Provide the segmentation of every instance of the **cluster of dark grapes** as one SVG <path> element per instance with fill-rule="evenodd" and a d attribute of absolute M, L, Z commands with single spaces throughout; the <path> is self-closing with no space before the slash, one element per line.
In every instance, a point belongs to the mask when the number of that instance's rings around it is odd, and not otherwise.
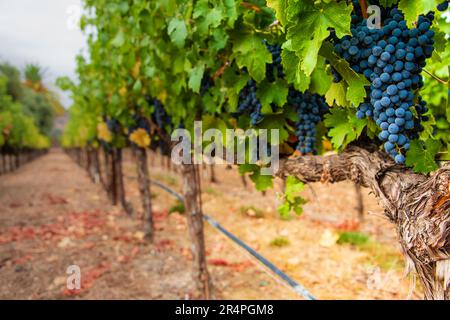
<path fill-rule="evenodd" d="M 275 77 L 281 78 L 284 76 L 283 72 L 281 53 L 282 49 L 280 45 L 276 44 L 272 45 L 267 43 L 267 40 L 265 43 L 267 48 L 271 54 L 272 56 L 272 63 L 268 64 L 266 64 L 266 77 L 269 82 L 274 82 L 276 78 Z"/>
<path fill-rule="evenodd" d="M 357 118 L 369 117 L 374 119 L 381 130 L 379 138 L 384 144 L 385 149 L 397 163 L 402 164 L 405 160 L 404 154 L 409 148 L 409 141 L 417 136 L 422 129 L 421 122 L 428 119 L 423 114 L 428 111 L 426 104 L 419 96 L 417 100 L 413 92 L 423 86 L 423 81 L 421 74 L 426 59 L 432 56 L 434 40 L 434 33 L 430 28 L 435 14 L 431 12 L 425 16 L 420 16 L 416 27 L 412 29 L 408 28 L 403 15 L 397 8 L 385 12 L 384 25 L 381 29 L 368 29 L 366 21 L 360 15 L 352 14 L 352 36 L 346 36 L 335 42 L 335 51 L 346 60 L 347 60 L 354 71 L 362 74 L 371 81 L 371 86 L 367 89 L 368 95 L 365 101 L 358 107 Z M 417 116 L 413 116 L 413 108 Z"/>
<path fill-rule="evenodd" d="M 302 93 L 292 88 L 290 88 L 288 96 L 288 104 L 294 107 L 298 116 L 298 120 L 296 124 L 296 134 L 298 141 L 297 149 L 303 154 L 311 153 L 315 153 L 316 135 L 316 126 L 321 121 L 322 117 L 329 109 L 324 97 L 317 94 L 313 94 L 308 91 Z"/>
<path fill-rule="evenodd" d="M 256 83 L 253 79 L 250 79 L 244 88 L 240 91 L 239 95 L 239 99 L 238 106 L 236 114 L 239 116 L 245 113 L 249 114 L 251 118 L 250 124 L 254 126 L 263 120 L 263 116 L 261 112 L 262 106 L 259 100 L 256 95 L 257 88 Z M 281 46 L 277 44 L 271 45 L 265 39 L 264 41 L 265 45 L 270 52 L 272 56 L 272 63 L 266 65 L 266 77 L 269 82 L 274 82 L 276 77 L 283 78 L 283 68 L 281 62 Z"/>
<path fill-rule="evenodd" d="M 238 116 L 246 113 L 250 114 L 251 120 L 251 125 L 255 125 L 262 121 L 263 117 L 261 112 L 262 106 L 256 95 L 256 89 L 257 91 L 256 82 L 252 79 L 250 79 L 245 86 L 239 93 L 239 99 L 237 111 Z"/>
<path fill-rule="evenodd" d="M 205 73 L 202 78 L 201 82 L 200 91 L 201 95 L 204 95 L 210 88 L 214 86 L 214 81 L 212 77 Z"/>
<path fill-rule="evenodd" d="M 446 11 L 449 7 L 449 1 L 445 1 L 443 2 L 437 6 L 437 9 L 442 12 Z"/>
<path fill-rule="evenodd" d="M 120 132 L 121 126 L 119 121 L 115 119 L 111 118 L 110 119 L 106 119 L 106 124 L 108 129 L 111 133 L 115 133 L 116 134 Z"/>
<path fill-rule="evenodd" d="M 133 117 L 134 124 L 128 128 L 128 130 L 129 134 L 130 134 L 136 130 L 139 129 L 143 129 L 148 133 L 150 134 L 150 128 L 148 120 L 144 117 L 140 116 L 142 115 L 135 114 Z"/>
<path fill-rule="evenodd" d="M 164 131 L 164 128 L 167 126 L 171 127 L 172 125 L 172 121 L 170 117 L 167 113 L 162 102 L 159 100 L 155 98 L 149 97 L 151 96 L 146 96 L 145 98 L 148 104 L 154 106 L 154 110 L 152 115 L 152 119 L 159 129 Z"/>

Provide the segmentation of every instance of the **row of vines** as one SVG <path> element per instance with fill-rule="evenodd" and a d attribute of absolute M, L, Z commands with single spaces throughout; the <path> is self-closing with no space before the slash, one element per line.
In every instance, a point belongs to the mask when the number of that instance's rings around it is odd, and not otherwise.
<path fill-rule="evenodd" d="M 31 108 L 35 108 L 38 104 L 33 101 L 27 100 L 23 98 L 22 91 L 24 90 L 23 85 L 19 83 L 18 70 L 4 62 L 0 67 L 0 175 L 15 170 L 23 164 L 32 160 L 46 151 L 50 146 L 50 140 L 47 132 L 41 130 L 44 125 L 39 125 L 37 117 L 27 111 Z M 35 93 L 30 90 L 27 97 L 35 97 Z M 44 118 L 45 121 L 52 116 Z M 26 108 L 23 101 L 27 102 Z M 52 107 L 49 107 L 50 112 Z"/>
<path fill-rule="evenodd" d="M 225 133 L 225 129 L 279 129 L 280 169 L 272 176 L 261 174 L 262 164 L 239 164 L 240 173 L 249 175 L 259 191 L 271 188 L 275 175 L 286 180 L 286 193 L 279 213 L 300 212 L 303 201 L 297 193 L 304 183 L 320 181 L 330 183 L 349 180 L 371 189 L 378 198 L 387 218 L 397 226 L 398 234 L 410 270 L 419 276 L 427 298 L 449 298 L 448 281 L 450 273 L 450 168 L 442 164 L 450 158 L 449 62 L 450 58 L 449 27 L 446 1 L 424 0 L 341 1 L 337 0 L 156 0 L 84 0 L 85 14 L 79 23 L 88 37 L 88 53 L 77 57 L 78 82 L 61 77 L 58 81 L 61 88 L 72 91 L 73 105 L 70 110 L 70 120 L 62 137 L 62 144 L 75 158 L 87 152 L 88 158 L 98 162 L 98 150 L 103 149 L 108 169 L 107 190 L 114 202 L 120 202 L 128 213 L 132 211 L 125 198 L 121 165 L 122 149 L 130 146 L 135 150 L 148 239 L 152 239 L 150 189 L 146 157 L 149 148 L 170 157 L 172 148 L 171 133 L 176 129 L 194 130 L 194 121 L 202 120 L 204 130 L 215 128 Z M 205 262 L 200 187 L 197 164 L 182 164 L 184 198 L 195 261 L 197 281 L 205 297 L 211 297 L 212 288 Z M 365 10 L 376 4 L 375 15 L 380 21 L 378 27 L 371 27 L 368 21 L 372 19 Z"/>

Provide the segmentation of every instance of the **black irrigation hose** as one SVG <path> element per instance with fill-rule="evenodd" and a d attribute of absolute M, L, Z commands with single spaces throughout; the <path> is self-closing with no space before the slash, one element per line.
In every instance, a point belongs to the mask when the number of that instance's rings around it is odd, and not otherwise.
<path fill-rule="evenodd" d="M 317 300 L 307 289 L 284 273 L 280 269 L 249 246 L 243 241 L 237 237 L 227 230 L 222 226 L 215 220 L 207 214 L 203 214 L 204 219 L 214 228 L 218 230 L 234 242 L 241 247 L 258 260 L 289 285 L 296 293 L 308 300 Z M 150 182 L 156 186 L 166 191 L 172 195 L 180 201 L 184 201 L 184 198 L 180 194 L 163 184 L 157 181 L 151 180 Z"/>

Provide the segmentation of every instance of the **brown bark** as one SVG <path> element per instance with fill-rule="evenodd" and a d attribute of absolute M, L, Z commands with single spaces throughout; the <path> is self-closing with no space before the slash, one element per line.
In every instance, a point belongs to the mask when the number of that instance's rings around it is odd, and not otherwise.
<path fill-rule="evenodd" d="M 364 221 L 364 201 L 363 197 L 362 188 L 359 184 L 356 183 L 354 184 L 355 188 L 355 198 L 356 202 L 355 209 L 357 213 L 359 223 Z"/>
<path fill-rule="evenodd" d="M 101 172 L 98 152 L 98 149 L 94 148 L 92 148 L 91 151 L 91 169 L 92 173 L 91 173 L 93 181 L 96 184 L 100 183 L 101 178 L 100 176 L 100 172 Z"/>
<path fill-rule="evenodd" d="M 117 181 L 117 177 L 116 179 L 117 174 L 116 169 L 117 169 L 116 162 L 116 153 L 114 148 L 111 152 L 110 157 L 110 178 L 109 191 L 111 195 L 111 198 L 113 205 L 117 205 L 118 201 L 117 186 L 116 187 Z"/>
<path fill-rule="evenodd" d="M 209 299 L 213 298 L 213 289 L 209 273 L 208 274 L 206 259 L 203 220 L 203 216 L 201 200 L 200 178 L 199 175 L 198 166 L 191 164 L 182 164 L 183 186 L 183 190 L 185 202 L 185 209 L 191 243 L 194 265 L 194 278 L 199 290 L 203 294 L 202 299 Z"/>
<path fill-rule="evenodd" d="M 132 205 L 126 200 L 126 196 L 124 184 L 122 167 L 123 161 L 123 156 L 121 148 L 114 148 L 115 158 L 114 156 L 115 178 L 115 183 L 117 200 L 120 202 L 123 208 L 128 215 L 133 215 L 133 210 Z"/>
<path fill-rule="evenodd" d="M 5 155 L 3 154 L 1 154 L 2 164 L 1 174 L 5 174 L 7 172 L 6 163 Z"/>
<path fill-rule="evenodd" d="M 216 176 L 215 171 L 215 167 L 213 163 L 211 166 L 210 164 L 210 182 L 212 183 L 216 183 L 218 182 Z"/>
<path fill-rule="evenodd" d="M 326 156 L 306 156 L 282 160 L 277 175 L 283 178 L 292 175 L 306 182 L 337 182 L 345 180 L 351 180 L 365 187 L 370 188 L 385 211 L 385 216 L 396 225 L 400 243 L 406 256 L 408 270 L 416 272 L 422 284 L 427 299 L 450 299 L 449 284 L 450 275 L 450 165 L 445 166 L 430 176 L 416 174 L 402 166 L 397 165 L 385 154 L 378 151 L 370 151 L 356 147 L 351 147 L 342 154 Z"/>
<path fill-rule="evenodd" d="M 112 175 L 113 170 L 111 158 L 112 158 L 111 152 L 105 149 L 103 149 L 103 157 L 104 161 L 103 165 L 104 165 L 103 169 L 104 175 L 102 175 L 102 180 L 105 191 L 106 190 L 107 194 L 111 201 L 113 200 L 112 195 L 112 180 L 113 182 Z"/>
<path fill-rule="evenodd" d="M 137 148 L 136 152 L 137 168 L 138 179 L 139 187 L 143 209 L 143 214 L 144 230 L 145 238 L 150 241 L 153 241 L 154 231 L 154 226 L 153 221 L 151 199 L 150 180 L 147 160 L 147 153 L 145 149 L 141 148 Z"/>

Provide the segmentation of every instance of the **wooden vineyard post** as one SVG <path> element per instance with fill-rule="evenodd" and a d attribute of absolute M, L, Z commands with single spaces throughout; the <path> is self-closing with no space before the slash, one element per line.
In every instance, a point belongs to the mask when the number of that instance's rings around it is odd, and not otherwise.
<path fill-rule="evenodd" d="M 138 177 L 139 190 L 141 195 L 141 199 L 143 208 L 143 216 L 144 230 L 145 238 L 150 241 L 153 241 L 154 233 L 154 228 L 152 210 L 151 200 L 150 179 L 149 174 L 147 154 L 146 149 L 140 148 L 136 148 L 137 171 Z"/>
<path fill-rule="evenodd" d="M 5 155 L 2 153 L 0 153 L 1 158 L 2 162 L 1 170 L 1 174 L 5 174 L 6 172 L 6 166 Z"/>
<path fill-rule="evenodd" d="M 116 162 L 116 156 L 117 158 L 116 152 L 114 147 L 111 151 L 110 156 L 109 169 L 110 173 L 109 188 L 109 192 L 111 196 L 111 200 L 113 204 L 113 205 L 117 205 L 118 201 L 117 188 L 116 186 L 117 182 L 117 177 L 116 179 L 117 174 L 116 169 L 117 169 Z"/>
<path fill-rule="evenodd" d="M 75 158 L 78 165 L 82 164 L 81 163 L 81 156 L 80 151 L 77 147 L 77 149 L 75 149 Z"/>
<path fill-rule="evenodd" d="M 85 169 L 91 177 L 92 180 L 91 169 L 91 158 L 90 147 L 86 147 L 85 149 L 84 147 L 85 164 Z"/>
<path fill-rule="evenodd" d="M 113 165 L 114 165 L 115 180 L 116 198 L 116 204 L 118 200 L 128 215 L 133 215 L 133 209 L 130 203 L 126 201 L 126 197 L 124 185 L 122 166 L 123 159 L 122 148 L 114 148 L 114 153 L 115 153 Z"/>
<path fill-rule="evenodd" d="M 210 166 L 210 182 L 212 183 L 216 183 L 218 182 L 216 177 L 215 170 L 215 166 L 216 165 L 212 164 Z"/>
<path fill-rule="evenodd" d="M 203 220 L 203 215 L 201 201 L 200 179 L 199 175 L 198 166 L 191 164 L 182 164 L 183 186 L 183 190 L 185 202 L 185 210 L 187 218 L 189 233 L 191 240 L 191 246 L 194 264 L 194 279 L 201 293 L 203 299 L 212 299 L 213 295 L 212 291 L 213 289 L 209 273 L 208 274 L 206 259 Z"/>
<path fill-rule="evenodd" d="M 112 158 L 113 160 L 113 153 L 112 151 L 107 149 L 108 148 L 104 148 L 104 170 L 105 174 L 104 181 L 104 187 L 112 203 L 114 203 L 113 194 L 113 185 L 114 177 L 113 173 L 114 169 Z"/>
<path fill-rule="evenodd" d="M 355 183 L 355 192 L 356 204 L 355 208 L 357 212 L 358 216 L 358 220 L 359 222 L 363 222 L 364 220 L 364 203 L 363 199 L 362 188 L 360 185 L 360 184 Z"/>
<path fill-rule="evenodd" d="M 92 174 L 94 183 L 96 184 L 100 183 L 101 177 L 100 172 L 100 164 L 99 160 L 98 149 L 96 148 L 91 148 L 91 155 L 92 153 L 91 160 Z"/>
<path fill-rule="evenodd" d="M 240 175 L 241 177 L 241 179 L 244 189 L 247 189 L 247 182 L 245 174 Z"/>

